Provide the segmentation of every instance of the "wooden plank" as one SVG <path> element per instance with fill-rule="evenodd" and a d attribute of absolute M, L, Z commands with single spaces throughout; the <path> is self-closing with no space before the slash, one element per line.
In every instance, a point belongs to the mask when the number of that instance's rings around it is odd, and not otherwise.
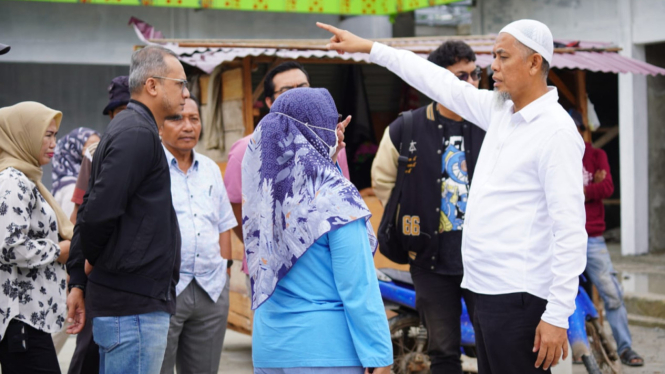
<path fill-rule="evenodd" d="M 243 70 L 239 68 L 225 71 L 222 74 L 222 102 L 229 101 L 238 100 L 243 98 Z"/>
<path fill-rule="evenodd" d="M 619 135 L 619 127 L 617 126 L 613 126 L 615 127 L 608 128 L 602 136 L 592 143 L 595 148 L 602 148 L 611 141 Z"/>
<path fill-rule="evenodd" d="M 365 196 L 363 198 L 368 208 L 372 214 L 370 221 L 376 234 L 382 217 L 384 209 L 380 202 L 376 196 Z M 408 264 L 399 265 L 391 261 L 380 253 L 380 247 L 375 254 L 374 258 L 375 268 L 392 268 L 402 270 L 406 270 L 410 269 Z"/>
<path fill-rule="evenodd" d="M 246 295 L 235 292 L 229 292 L 230 298 L 230 309 L 240 314 L 245 315 L 247 310 L 251 310 L 251 302 L 250 298 Z"/>
<path fill-rule="evenodd" d="M 577 102 L 575 95 L 570 91 L 566 85 L 561 79 L 554 71 L 550 69 L 548 77 L 557 88 L 560 93 L 571 103 L 575 105 Z"/>
<path fill-rule="evenodd" d="M 252 99 L 255 103 L 263 93 L 264 91 L 264 84 L 266 76 L 264 76 L 259 83 L 252 95 Z M 268 67 L 267 72 L 269 72 L 280 64 L 285 61 L 282 59 L 276 59 L 276 60 L 272 62 L 270 66 Z M 253 115 L 258 117 L 258 114 Z"/>
<path fill-rule="evenodd" d="M 588 125 L 588 107 L 587 102 L 586 79 L 586 70 L 575 70 L 576 93 L 577 103 L 576 103 L 578 110 L 581 114 L 584 125 L 585 131 L 584 129 L 583 137 L 585 142 L 592 142 L 592 137 L 591 130 Z"/>
<path fill-rule="evenodd" d="M 198 98 L 201 105 L 206 105 L 208 102 L 208 92 L 210 77 L 210 75 L 203 75 L 199 77 L 200 97 Z"/>
<path fill-rule="evenodd" d="M 251 335 L 251 323 L 250 319 L 233 311 L 229 310 L 227 323 L 227 327 L 235 331 L 249 335 Z"/>
<path fill-rule="evenodd" d="M 245 135 L 251 134 L 254 130 L 254 125 L 252 93 L 251 70 L 251 57 L 245 57 L 243 60 L 243 69 L 242 67 L 243 77 L 242 81 L 243 87 L 243 95 L 244 99 L 243 108 L 243 114 L 245 129 Z"/>

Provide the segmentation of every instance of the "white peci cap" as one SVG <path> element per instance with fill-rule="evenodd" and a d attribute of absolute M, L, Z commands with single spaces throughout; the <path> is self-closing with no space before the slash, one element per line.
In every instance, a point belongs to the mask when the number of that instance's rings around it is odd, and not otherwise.
<path fill-rule="evenodd" d="M 503 28 L 499 33 L 507 33 L 513 36 L 520 42 L 538 53 L 551 65 L 552 61 L 554 45 L 552 33 L 546 25 L 536 20 L 524 19 L 522 20 L 514 21 Z"/>

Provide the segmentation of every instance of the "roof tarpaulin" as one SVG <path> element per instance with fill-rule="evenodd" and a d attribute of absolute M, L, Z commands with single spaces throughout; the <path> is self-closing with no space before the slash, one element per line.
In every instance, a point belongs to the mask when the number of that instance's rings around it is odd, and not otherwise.
<path fill-rule="evenodd" d="M 29 0 L 35 1 L 96 4 L 141 6 L 212 9 L 228 10 L 263 11 L 278 12 L 308 13 L 350 15 L 387 15 L 411 11 L 417 9 L 453 3 L 461 0 Z"/>
<path fill-rule="evenodd" d="M 339 55 L 336 51 L 328 51 L 323 47 L 328 41 L 322 40 L 249 40 L 155 40 L 176 52 L 182 61 L 209 73 L 221 63 L 248 56 L 268 56 L 286 59 L 319 59 L 324 58 L 369 63 L 369 55 L 360 53 Z M 617 73 L 630 73 L 650 75 L 665 74 L 665 69 L 618 54 L 620 49 L 606 43 L 588 43 L 582 42 L 573 48 L 555 48 L 552 67 L 562 69 L 578 69 L 596 72 Z M 383 39 L 379 41 L 394 47 L 411 50 L 424 58 L 445 40 L 452 39 L 464 40 L 476 52 L 478 65 L 485 68 L 490 66 L 493 59 L 491 53 L 495 35 L 481 36 Z M 565 40 L 560 43 L 566 44 Z"/>

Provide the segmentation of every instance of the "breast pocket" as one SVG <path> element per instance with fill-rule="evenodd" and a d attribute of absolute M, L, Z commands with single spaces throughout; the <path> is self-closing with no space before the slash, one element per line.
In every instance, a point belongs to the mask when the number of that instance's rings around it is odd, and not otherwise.
<path fill-rule="evenodd" d="M 196 209 L 194 213 L 211 222 L 216 222 L 219 214 L 218 209 L 219 203 L 217 197 L 216 188 L 219 188 L 209 183 L 198 187 L 199 195 L 194 198 Z"/>

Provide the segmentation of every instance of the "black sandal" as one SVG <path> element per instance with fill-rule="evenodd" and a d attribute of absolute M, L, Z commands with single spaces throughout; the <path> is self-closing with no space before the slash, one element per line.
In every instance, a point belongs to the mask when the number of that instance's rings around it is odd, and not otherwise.
<path fill-rule="evenodd" d="M 633 367 L 639 367 L 644 365 L 644 361 L 642 357 L 630 348 L 628 348 L 622 352 L 620 356 L 621 362 L 625 365 Z M 640 360 L 637 362 L 632 362 L 635 360 Z"/>

